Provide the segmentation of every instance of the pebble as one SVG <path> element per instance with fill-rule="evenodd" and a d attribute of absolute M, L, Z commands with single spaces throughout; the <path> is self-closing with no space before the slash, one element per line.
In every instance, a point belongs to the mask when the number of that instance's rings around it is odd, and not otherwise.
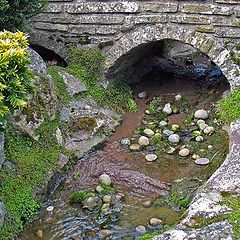
<path fill-rule="evenodd" d="M 167 113 L 169 116 L 172 112 L 172 109 L 170 103 L 167 103 L 162 110 L 162 112 Z"/>
<path fill-rule="evenodd" d="M 36 235 L 40 238 L 44 237 L 43 236 L 43 230 L 37 230 Z"/>
<path fill-rule="evenodd" d="M 154 226 L 162 224 L 164 222 L 160 219 L 156 218 L 151 218 L 149 222 L 150 224 L 150 225 Z"/>
<path fill-rule="evenodd" d="M 202 123 L 198 125 L 200 130 L 203 130 L 208 127 L 208 125 L 204 123 Z"/>
<path fill-rule="evenodd" d="M 136 231 L 142 234 L 145 234 L 146 232 L 146 227 L 142 225 L 139 225 L 136 227 Z"/>
<path fill-rule="evenodd" d="M 198 142 L 203 142 L 204 138 L 202 136 L 198 136 L 194 139 Z"/>
<path fill-rule="evenodd" d="M 186 157 L 190 154 L 190 150 L 186 148 L 184 148 L 179 151 L 179 155 L 182 157 Z"/>
<path fill-rule="evenodd" d="M 111 195 L 106 195 L 104 196 L 103 197 L 103 202 L 106 203 L 110 203 L 111 199 Z"/>
<path fill-rule="evenodd" d="M 207 119 L 208 117 L 208 112 L 206 110 L 202 109 L 199 110 L 198 110 L 194 113 L 194 117 L 198 119 Z"/>
<path fill-rule="evenodd" d="M 183 97 L 179 94 L 178 93 L 175 97 L 176 102 L 177 101 L 180 101 L 182 98 Z"/>
<path fill-rule="evenodd" d="M 145 160 L 149 162 L 151 162 L 156 161 L 158 157 L 157 156 L 156 154 L 148 154 L 145 156 Z"/>
<path fill-rule="evenodd" d="M 111 231 L 107 229 L 103 229 L 99 231 L 100 236 L 103 238 L 109 237 L 111 235 Z"/>
<path fill-rule="evenodd" d="M 147 208 L 152 206 L 152 202 L 149 200 L 144 202 L 143 201 L 142 205 Z"/>
<path fill-rule="evenodd" d="M 146 136 L 150 137 L 154 135 L 155 134 L 153 130 L 149 129 L 145 129 L 143 132 Z"/>
<path fill-rule="evenodd" d="M 164 127 L 168 125 L 168 123 L 167 122 L 162 120 L 162 121 L 159 122 L 159 127 L 163 128 Z"/>
<path fill-rule="evenodd" d="M 140 93 L 139 92 L 138 97 L 141 99 L 145 99 L 147 97 L 147 93 L 148 92 L 144 91 Z"/>
<path fill-rule="evenodd" d="M 192 159 L 196 160 L 197 159 L 201 157 L 197 154 L 193 154 L 192 157 Z"/>
<path fill-rule="evenodd" d="M 200 118 L 197 122 L 197 125 L 203 124 L 204 123 L 205 125 L 205 121 L 201 119 Z"/>
<path fill-rule="evenodd" d="M 198 165 L 206 165 L 210 163 L 210 160 L 207 158 L 199 158 L 195 160 L 195 163 Z"/>
<path fill-rule="evenodd" d="M 91 110 L 93 108 L 89 105 L 86 105 L 84 108 L 84 110 Z"/>
<path fill-rule="evenodd" d="M 173 124 L 171 128 L 173 131 L 178 131 L 180 128 L 181 127 L 177 124 Z"/>
<path fill-rule="evenodd" d="M 130 150 L 134 151 L 138 151 L 140 149 L 140 145 L 136 143 L 135 144 L 131 144 L 129 148 L 130 148 Z"/>
<path fill-rule="evenodd" d="M 104 203 L 101 208 L 102 213 L 103 212 L 107 212 L 110 208 L 110 203 Z"/>
<path fill-rule="evenodd" d="M 103 189 L 104 190 L 99 184 L 98 187 L 97 185 L 95 189 L 97 193 L 102 193 Z"/>
<path fill-rule="evenodd" d="M 149 145 L 149 139 L 147 137 L 143 136 L 141 136 L 138 141 L 139 145 L 145 146 Z"/>
<path fill-rule="evenodd" d="M 201 136 L 201 132 L 199 131 L 193 131 L 193 135 L 196 136 Z"/>
<path fill-rule="evenodd" d="M 169 147 L 166 151 L 166 153 L 171 155 L 175 153 L 174 152 L 177 150 L 173 147 Z"/>
<path fill-rule="evenodd" d="M 130 144 L 130 140 L 127 138 L 125 138 L 121 140 L 121 144 L 124 146 L 129 146 Z"/>
<path fill-rule="evenodd" d="M 174 132 L 170 130 L 165 130 L 164 129 L 163 134 L 168 137 L 173 134 L 174 134 Z"/>
<path fill-rule="evenodd" d="M 169 136 L 168 139 L 170 143 L 179 143 L 180 139 L 179 135 L 177 134 L 173 134 Z"/>
<path fill-rule="evenodd" d="M 213 149 L 213 146 L 211 145 L 209 145 L 207 146 L 209 150 Z"/>
<path fill-rule="evenodd" d="M 102 174 L 99 178 L 99 183 L 105 185 L 110 186 L 112 182 L 110 176 L 104 173 L 105 174 Z"/>
<path fill-rule="evenodd" d="M 206 127 L 203 131 L 206 135 L 207 134 L 211 135 L 215 130 L 214 127 L 210 126 Z"/>
<path fill-rule="evenodd" d="M 49 212 L 52 212 L 54 209 L 54 207 L 52 206 L 50 206 L 45 209 Z"/>
<path fill-rule="evenodd" d="M 151 114 L 149 110 L 145 110 L 145 114 L 150 115 Z"/>

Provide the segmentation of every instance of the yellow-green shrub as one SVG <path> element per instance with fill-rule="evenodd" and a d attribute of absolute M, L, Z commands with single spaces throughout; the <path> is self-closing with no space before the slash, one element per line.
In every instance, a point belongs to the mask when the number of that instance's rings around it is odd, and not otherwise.
<path fill-rule="evenodd" d="M 8 31 L 0 32 L 0 123 L 2 124 L 8 112 L 26 106 L 27 102 L 28 92 L 32 89 L 31 80 L 31 76 L 30 71 L 28 67 L 30 60 L 28 49 L 27 50 L 28 44 L 27 37 L 24 33 L 20 32 L 12 33 Z"/>

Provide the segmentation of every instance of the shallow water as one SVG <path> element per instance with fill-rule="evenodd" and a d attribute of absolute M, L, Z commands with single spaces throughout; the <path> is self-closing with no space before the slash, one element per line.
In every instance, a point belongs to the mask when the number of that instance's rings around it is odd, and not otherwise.
<path fill-rule="evenodd" d="M 224 159 L 228 146 L 228 141 L 227 136 L 223 134 L 222 142 L 215 145 L 213 155 L 220 149 L 222 151 L 217 154 L 218 162 L 214 163 L 215 159 L 209 166 L 197 166 L 191 158 L 182 159 L 173 155 L 169 155 L 162 152 L 157 161 L 150 163 L 145 161 L 143 152 L 134 153 L 121 146 L 119 140 L 126 137 L 130 138 L 134 130 L 141 125 L 143 118 L 143 114 L 150 100 L 155 96 L 160 96 L 167 99 L 179 93 L 191 103 L 192 109 L 203 108 L 210 108 L 214 102 L 220 99 L 223 91 L 227 89 L 225 85 L 205 92 L 196 87 L 195 83 L 190 81 L 186 82 L 184 81 L 176 84 L 166 81 L 166 84 L 158 86 L 158 83 L 149 85 L 145 83 L 135 88 L 136 93 L 140 92 L 144 90 L 148 92 L 148 99 L 142 100 L 136 98 L 139 108 L 138 113 L 125 113 L 122 124 L 118 127 L 112 137 L 111 136 L 102 149 L 97 151 L 78 161 L 73 171 L 67 174 L 67 179 L 63 187 L 53 198 L 46 203 L 44 208 L 40 212 L 40 216 L 38 220 L 34 222 L 24 231 L 20 237 L 21 240 L 33 240 L 41 239 L 45 240 L 58 239 L 100 239 L 98 235 L 99 230 L 106 227 L 112 231 L 111 239 L 137 239 L 141 236 L 135 231 L 135 227 L 140 224 L 146 226 L 148 231 L 157 230 L 162 226 L 154 228 L 148 225 L 149 219 L 155 217 L 162 219 L 165 224 L 174 224 L 178 222 L 182 216 L 182 212 L 176 212 L 166 205 L 162 207 L 153 205 L 148 208 L 142 206 L 143 202 L 149 200 L 153 201 L 157 198 L 168 194 L 171 184 L 175 181 L 187 177 L 195 177 L 204 181 L 209 177 L 209 172 L 212 173 Z M 93 190 L 98 182 L 98 178 L 102 173 L 106 173 L 110 175 L 115 189 L 125 195 L 123 206 L 123 210 L 119 213 L 114 221 L 111 221 L 106 225 L 99 223 L 96 219 L 96 213 L 90 213 L 82 210 L 80 206 L 69 204 L 68 199 L 69 194 L 75 191 L 92 188 Z M 169 117 L 168 122 L 182 124 L 187 114 L 174 114 Z M 54 210 L 51 214 L 44 209 L 50 205 L 54 205 Z M 36 233 L 39 229 L 43 231 L 43 237 L 39 238 Z M 79 177 L 75 180 L 74 175 Z"/>

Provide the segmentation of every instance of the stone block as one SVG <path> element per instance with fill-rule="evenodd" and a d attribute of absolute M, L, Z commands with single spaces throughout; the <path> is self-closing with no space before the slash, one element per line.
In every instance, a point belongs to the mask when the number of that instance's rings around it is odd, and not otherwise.
<path fill-rule="evenodd" d="M 34 22 L 34 27 L 37 29 L 44 30 L 53 31 L 66 32 L 68 30 L 68 26 L 63 24 L 45 23 L 47 22 L 36 22 L 35 24 Z"/>
<path fill-rule="evenodd" d="M 185 14 L 183 15 L 175 15 L 169 16 L 170 21 L 174 23 L 178 23 L 191 24 L 199 24 L 206 25 L 211 24 L 211 19 L 207 18 L 203 16 L 195 15 L 189 15 Z"/>
<path fill-rule="evenodd" d="M 140 12 L 151 12 L 162 13 L 160 12 L 167 13 L 174 13 L 178 11 L 178 3 L 168 3 L 150 2 L 146 2 L 148 3 L 143 3 L 139 4 Z"/>
<path fill-rule="evenodd" d="M 227 6 L 220 6 L 212 4 L 198 4 L 194 3 L 192 4 L 186 4 L 180 5 L 180 11 L 186 13 L 193 13 L 202 14 L 206 14 L 213 15 L 211 14 L 218 15 L 231 15 L 231 8 Z"/>
<path fill-rule="evenodd" d="M 65 4 L 64 7 L 65 12 L 73 14 L 86 13 L 134 13 L 139 11 L 139 5 L 135 2 L 112 2 L 108 3 L 100 2 L 83 2 L 85 3 Z"/>
<path fill-rule="evenodd" d="M 240 28 L 238 27 L 233 28 L 232 26 L 232 28 L 228 27 L 229 28 L 225 27 L 216 27 L 215 37 L 216 35 L 216 37 L 225 38 L 235 38 L 240 39 Z"/>
<path fill-rule="evenodd" d="M 61 13 L 63 10 L 63 6 L 65 5 L 61 4 L 56 4 L 57 3 L 53 4 L 48 4 L 47 8 L 43 11 L 45 12 L 50 13 Z"/>

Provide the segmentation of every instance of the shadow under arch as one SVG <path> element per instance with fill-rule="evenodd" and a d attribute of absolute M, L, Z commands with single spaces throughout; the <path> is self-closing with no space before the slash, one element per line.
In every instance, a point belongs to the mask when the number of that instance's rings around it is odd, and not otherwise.
<path fill-rule="evenodd" d="M 132 51 L 135 51 L 137 47 L 146 45 L 150 43 L 155 42 L 166 39 L 170 39 L 179 41 L 190 45 L 197 49 L 209 57 L 221 70 L 223 74 L 228 81 L 232 89 L 239 85 L 240 85 L 240 68 L 230 59 L 230 55 L 229 51 L 225 48 L 222 40 L 213 36 L 215 35 L 198 32 L 193 29 L 185 28 L 179 28 L 179 26 L 169 25 L 156 24 L 154 25 L 150 25 L 142 26 L 137 28 L 132 31 L 125 34 L 115 42 L 115 43 L 110 49 L 106 51 L 105 72 L 105 76 L 110 82 L 114 80 L 114 76 L 117 70 L 117 65 L 121 67 L 121 59 Z"/>

